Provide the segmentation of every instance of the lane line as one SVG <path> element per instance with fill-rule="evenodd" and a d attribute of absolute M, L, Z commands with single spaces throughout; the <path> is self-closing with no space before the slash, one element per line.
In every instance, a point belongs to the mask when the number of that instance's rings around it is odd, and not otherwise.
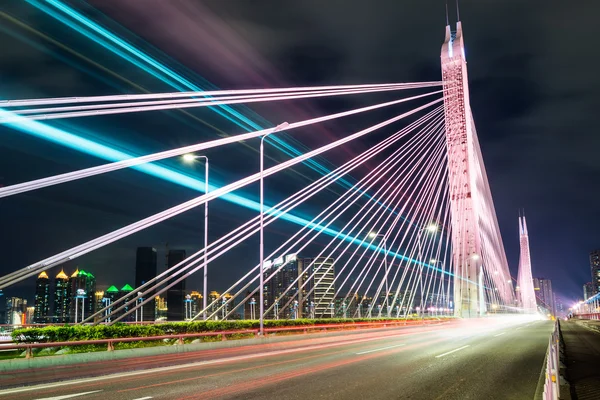
<path fill-rule="evenodd" d="M 375 352 L 385 350 L 398 347 L 404 346 L 406 344 L 400 344 L 398 345 L 388 346 L 386 347 L 372 350 L 361 352 L 356 353 L 356 355 L 360 355 Z"/>
<path fill-rule="evenodd" d="M 507 332 L 503 332 L 501 333 L 493 336 L 496 337 L 506 334 L 505 333 Z"/>
<path fill-rule="evenodd" d="M 66 395 L 37 399 L 38 400 L 62 400 L 90 394 L 101 392 L 103 390 L 98 390 L 94 391 L 84 392 L 79 393 Z"/>
<path fill-rule="evenodd" d="M 388 339 L 400 336 L 414 336 L 437 331 L 437 329 L 429 329 L 419 332 L 412 332 L 366 338 L 362 338 L 357 340 L 350 340 L 342 342 L 322 344 L 283 350 L 223 358 L 214 360 L 209 360 L 179 365 L 174 365 L 163 367 L 105 375 L 87 378 L 81 378 L 69 381 L 56 382 L 32 386 L 28 386 L 10 389 L 0 390 L 0 396 L 11 394 L 34 391 L 85 383 L 102 381 L 127 377 L 145 375 L 162 372 L 192 368 L 197 367 L 251 359 L 267 357 L 277 355 L 288 354 L 319 349 L 349 345 L 353 345 L 365 342 Z"/>
<path fill-rule="evenodd" d="M 135 400 L 148 400 L 154 398 L 150 396 L 146 396 L 148 397 L 137 398 L 139 399 L 132 399 Z"/>
<path fill-rule="evenodd" d="M 470 345 L 466 345 L 461 347 L 440 355 L 434 356 L 437 358 L 443 357 L 445 356 L 453 353 L 464 349 L 468 347 L 470 347 Z"/>

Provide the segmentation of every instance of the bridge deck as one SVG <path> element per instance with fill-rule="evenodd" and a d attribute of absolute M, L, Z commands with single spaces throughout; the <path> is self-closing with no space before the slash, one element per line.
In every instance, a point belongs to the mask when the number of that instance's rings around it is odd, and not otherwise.
<path fill-rule="evenodd" d="M 342 399 L 532 399 L 536 393 L 552 326 L 550 322 L 537 321 L 482 329 L 473 325 L 440 327 L 409 332 L 399 329 L 395 333 L 389 332 L 375 332 L 339 337 L 332 341 L 312 340 L 293 351 L 284 351 L 295 346 L 289 343 L 278 349 L 254 346 L 254 351 L 234 351 L 227 355 L 222 354 L 211 358 L 225 358 L 220 361 L 187 363 L 204 359 L 199 353 L 195 359 L 179 360 L 183 368 L 162 367 L 144 371 L 124 372 L 132 367 L 122 364 L 123 373 L 114 374 L 120 367 L 116 365 L 111 376 L 77 379 L 73 381 L 40 385 L 22 393 L 19 389 L 0 391 L 0 400 L 8 397 L 12 400 L 49 398 L 74 395 L 83 400 L 180 399 L 186 398 L 201 399 L 305 399 L 309 398 Z M 97 371 L 99 376 L 107 371 Z"/>

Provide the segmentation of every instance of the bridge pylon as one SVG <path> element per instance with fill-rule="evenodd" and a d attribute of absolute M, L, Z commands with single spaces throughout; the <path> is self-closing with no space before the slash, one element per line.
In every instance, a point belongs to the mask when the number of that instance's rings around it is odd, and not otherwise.
<path fill-rule="evenodd" d="M 482 272 L 482 258 L 479 225 L 474 205 L 476 192 L 472 189 L 476 186 L 475 167 L 474 135 L 469 97 L 467 69 L 461 23 L 457 22 L 457 31 L 452 33 L 450 25 L 446 27 L 446 35 L 441 54 L 442 75 L 444 95 L 446 138 L 448 157 L 448 173 L 451 208 L 452 250 L 454 282 L 454 313 L 456 317 L 469 318 L 477 317 L 485 313 L 485 298 L 479 286 Z"/>

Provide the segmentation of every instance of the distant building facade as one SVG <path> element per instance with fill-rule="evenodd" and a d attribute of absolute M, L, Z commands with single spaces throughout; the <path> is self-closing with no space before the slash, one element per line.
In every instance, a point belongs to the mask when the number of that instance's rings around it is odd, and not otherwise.
<path fill-rule="evenodd" d="M 553 290 L 552 289 L 552 283 L 550 279 L 542 278 L 533 278 L 534 290 L 536 296 L 536 300 L 539 306 L 541 306 L 548 310 L 551 314 L 555 316 L 557 315 L 556 310 Z"/>
<path fill-rule="evenodd" d="M 167 296 L 166 300 L 167 304 L 167 321 L 183 321 L 185 316 L 184 308 L 185 294 L 185 278 L 167 290 Z M 167 256 L 167 268 L 171 268 L 186 259 L 186 250 L 169 250 Z M 168 282 L 169 284 L 181 277 L 181 273 Z"/>
<path fill-rule="evenodd" d="M 588 282 L 583 285 L 583 299 L 586 300 L 594 295 L 594 287 L 592 283 L 593 282 Z"/>
<path fill-rule="evenodd" d="M 155 278 L 157 274 L 157 252 L 155 248 L 149 247 L 138 247 L 136 253 L 135 282 L 135 287 L 137 288 Z M 150 292 L 144 297 L 150 297 L 153 299 L 143 306 L 143 321 L 153 321 L 155 318 L 155 306 L 154 293 Z"/>
<path fill-rule="evenodd" d="M 22 298 L 15 297 L 7 298 L 6 305 L 6 323 L 10 325 L 21 325 L 25 323 L 26 316 L 27 310 L 27 300 Z"/>
<path fill-rule="evenodd" d="M 274 276 L 265 287 L 265 306 L 278 310 L 280 318 L 326 318 L 336 314 L 335 307 L 335 259 L 322 257 L 316 258 L 304 258 L 291 255 L 273 262 L 268 271 L 277 271 Z"/>

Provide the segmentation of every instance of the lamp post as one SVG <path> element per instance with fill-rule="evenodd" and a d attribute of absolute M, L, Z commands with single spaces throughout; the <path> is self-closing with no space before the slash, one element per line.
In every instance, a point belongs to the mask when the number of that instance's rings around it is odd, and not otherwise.
<path fill-rule="evenodd" d="M 81 317 L 81 321 L 85 320 L 84 319 L 85 311 L 85 299 L 86 293 L 84 289 L 77 289 L 76 293 L 75 302 L 75 323 L 78 323 L 78 300 L 81 299 L 82 301 Z"/>
<path fill-rule="evenodd" d="M 446 299 L 444 293 L 444 283 L 443 276 L 442 274 L 442 278 L 440 286 L 441 286 L 442 306 L 442 310 L 439 311 L 442 311 L 446 307 L 445 303 Z M 439 260 L 435 259 L 431 259 L 429 263 L 435 266 L 440 265 L 442 270 L 443 270 L 444 264 Z M 438 292 L 438 296 L 436 304 L 440 303 L 439 302 L 439 294 Z M 435 306 L 438 308 L 440 307 Z"/>
<path fill-rule="evenodd" d="M 144 298 L 142 296 L 142 292 L 138 292 L 138 300 L 140 303 L 140 321 L 142 324 L 143 320 L 143 302 Z"/>
<path fill-rule="evenodd" d="M 254 298 L 252 298 L 250 302 L 250 316 L 251 320 L 254 320 L 255 318 L 255 306 L 256 302 Z"/>
<path fill-rule="evenodd" d="M 417 234 L 418 254 L 419 262 L 421 263 L 421 267 L 424 267 L 424 264 L 422 255 L 421 236 L 423 231 L 427 231 L 428 233 L 435 234 L 438 230 L 438 225 L 434 223 L 430 223 L 430 224 L 419 230 Z M 425 307 L 424 306 L 423 279 L 422 275 L 419 280 L 420 284 L 421 300 L 419 308 L 421 315 Z"/>
<path fill-rule="evenodd" d="M 286 128 L 289 124 L 285 122 L 274 128 L 268 133 L 261 137 L 260 146 L 260 222 L 259 265 L 260 284 L 259 293 L 259 332 L 262 337 L 264 334 L 264 257 L 264 139 L 268 136 L 276 132 Z"/>
<path fill-rule="evenodd" d="M 204 202 L 204 207 L 204 263 L 203 268 L 204 272 L 203 283 L 203 319 L 206 320 L 207 318 L 207 270 L 208 266 L 207 261 L 208 233 L 208 202 Z M 209 190 L 209 161 L 207 156 L 198 156 L 191 154 L 187 154 L 183 156 L 184 162 L 191 163 L 200 158 L 205 159 L 205 194 L 208 194 Z"/>
<path fill-rule="evenodd" d="M 390 317 L 390 309 L 388 297 L 389 297 L 389 290 L 388 275 L 387 252 L 387 238 L 385 235 L 374 232 L 370 232 L 368 236 L 371 238 L 380 237 L 382 238 L 382 242 L 384 250 L 384 256 L 385 278 L 385 301 L 387 316 Z"/>

